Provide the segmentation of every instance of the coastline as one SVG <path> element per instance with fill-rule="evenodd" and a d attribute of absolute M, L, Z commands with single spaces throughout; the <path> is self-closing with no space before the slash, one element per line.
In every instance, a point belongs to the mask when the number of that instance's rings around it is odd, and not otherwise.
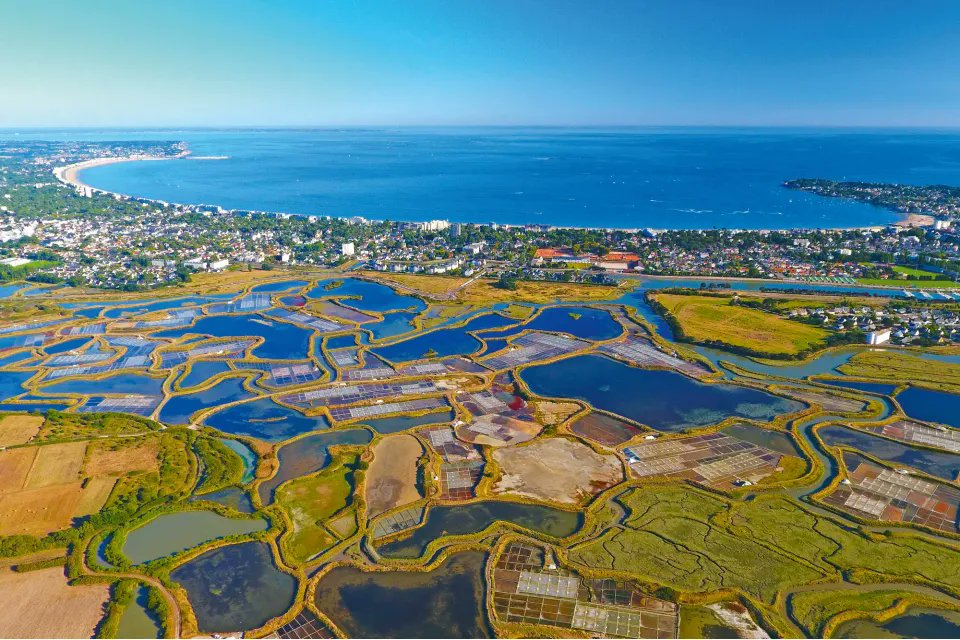
<path fill-rule="evenodd" d="M 191 151 L 186 150 L 174 156 L 161 156 L 139 155 L 97 158 L 54 168 L 53 173 L 58 181 L 75 189 L 146 202 L 178 206 L 218 207 L 229 213 L 249 212 L 270 215 L 290 215 L 303 216 L 308 214 L 292 212 L 231 209 L 207 203 L 181 203 L 116 192 L 92 186 L 82 181 L 79 175 L 85 169 L 119 163 L 139 161 L 157 161 L 182 159 L 191 155 Z M 891 225 L 906 228 L 932 226 L 934 222 L 933 216 L 913 213 L 905 214 L 901 212 L 901 219 L 893 222 L 859 226 L 774 228 L 760 229 L 743 229 L 731 227 L 722 230 L 734 232 L 751 232 L 766 233 L 797 230 L 812 231 L 816 230 L 829 231 L 877 231 Z M 621 227 L 602 227 L 551 225 L 535 225 L 557 230 L 619 231 L 634 233 L 650 231 L 656 234 L 673 231 L 696 230 L 683 228 Z M 229 156 L 192 156 L 196 160 L 226 160 Z M 523 224 L 498 224 L 506 228 L 519 228 L 527 226 Z M 466 222 L 461 224 L 491 225 L 489 222 Z M 334 218 L 345 219 L 358 216 L 329 216 Z M 364 218 L 377 223 L 385 220 L 374 218 Z M 412 222 L 426 222 L 426 219 Z"/>
<path fill-rule="evenodd" d="M 54 168 L 52 172 L 56 179 L 60 182 L 76 189 L 87 189 L 94 192 L 110 195 L 128 197 L 136 197 L 110 191 L 92 186 L 82 181 L 79 174 L 83 170 L 95 167 L 134 161 L 161 161 L 181 159 L 190 155 L 190 151 L 186 150 L 174 156 L 159 156 L 143 155 L 119 156 L 96 158 Z"/>

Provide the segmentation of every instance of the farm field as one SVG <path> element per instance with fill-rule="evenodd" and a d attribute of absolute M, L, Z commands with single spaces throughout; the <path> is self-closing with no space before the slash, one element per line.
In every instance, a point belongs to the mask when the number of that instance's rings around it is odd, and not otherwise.
<path fill-rule="evenodd" d="M 23 318 L 0 320 L 4 398 L 0 410 L 0 577 L 78 613 L 70 620 L 36 622 L 36 629 L 54 637 L 112 635 L 139 620 L 144 634 L 173 636 L 330 637 L 354 632 L 388 636 L 402 615 L 405 636 L 556 637 L 674 637 L 738 633 L 811 638 L 851 624 L 902 624 L 908 617 L 960 610 L 960 530 L 948 515 L 960 511 L 960 495 L 948 472 L 955 467 L 959 376 L 953 350 L 832 348 L 789 364 L 685 346 L 657 333 L 642 289 L 520 281 L 512 292 L 490 281 L 410 275 L 292 270 L 221 274 L 152 297 L 71 292 L 58 324 L 42 333 Z M 717 297 L 652 294 L 703 340 L 720 339 L 735 351 L 760 348 L 785 357 L 820 346 L 828 332 Z M 776 295 L 776 309 L 807 308 L 818 300 Z M 0 636 L 27 634 L 18 617 L 0 618 Z M 848 378 L 891 381 L 882 387 L 831 386 Z"/>
<path fill-rule="evenodd" d="M 75 638 L 92 637 L 103 615 L 103 610 L 110 598 L 108 584 L 77 586 L 68 586 L 62 566 L 22 573 L 0 570 L 0 590 L 4 595 L 4 605 L 0 612 L 0 627 L 6 637 L 37 638 Z"/>
<path fill-rule="evenodd" d="M 8 415 L 0 419 L 0 447 L 7 447 L 13 445 L 25 444 L 37 435 L 43 423 L 43 418 L 38 416 L 16 415 Z"/>

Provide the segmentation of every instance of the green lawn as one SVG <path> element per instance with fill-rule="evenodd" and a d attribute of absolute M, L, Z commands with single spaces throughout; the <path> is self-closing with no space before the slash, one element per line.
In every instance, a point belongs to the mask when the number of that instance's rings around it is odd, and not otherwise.
<path fill-rule="evenodd" d="M 960 284 L 955 283 L 950 280 L 927 281 L 919 280 L 893 279 L 867 278 L 857 278 L 857 284 L 868 286 L 885 286 L 902 288 L 933 289 L 947 289 L 960 288 Z"/>
<path fill-rule="evenodd" d="M 935 272 L 929 271 L 922 269 L 898 265 L 891 267 L 894 272 L 903 276 L 924 277 L 936 277 L 940 275 Z"/>
<path fill-rule="evenodd" d="M 685 336 L 697 342 L 719 341 L 732 346 L 750 349 L 759 353 L 791 355 L 819 346 L 829 334 L 825 329 L 791 320 L 753 308 L 731 304 L 733 298 L 690 295 L 658 294 L 654 296 L 678 322 Z"/>
<path fill-rule="evenodd" d="M 942 274 L 922 269 L 899 265 L 891 266 L 892 271 L 900 277 L 890 279 L 874 278 L 858 278 L 856 283 L 871 286 L 886 286 L 908 288 L 953 288 L 958 286 L 950 280 L 919 280 L 907 278 L 939 278 Z"/>

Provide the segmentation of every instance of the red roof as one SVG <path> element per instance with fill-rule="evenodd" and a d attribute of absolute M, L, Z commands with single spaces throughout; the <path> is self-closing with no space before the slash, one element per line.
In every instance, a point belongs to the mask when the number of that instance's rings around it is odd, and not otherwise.
<path fill-rule="evenodd" d="M 547 259 L 560 258 L 567 258 L 572 257 L 572 253 L 569 251 L 564 249 L 544 248 L 540 248 L 536 250 L 535 257 Z"/>
<path fill-rule="evenodd" d="M 606 261 L 615 262 L 635 262 L 641 260 L 637 254 L 629 252 L 611 251 L 605 255 L 603 259 Z"/>

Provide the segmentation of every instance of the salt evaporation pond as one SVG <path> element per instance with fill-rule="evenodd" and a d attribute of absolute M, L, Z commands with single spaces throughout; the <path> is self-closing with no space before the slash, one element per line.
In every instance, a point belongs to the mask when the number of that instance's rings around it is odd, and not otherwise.
<path fill-rule="evenodd" d="M 535 394 L 547 397 L 580 399 L 599 409 L 620 415 L 659 430 L 678 431 L 714 424 L 730 416 L 767 421 L 777 416 L 798 411 L 805 405 L 763 391 L 729 384 L 703 383 L 672 371 L 637 368 L 604 356 L 584 355 L 522 369 L 520 376 Z"/>

